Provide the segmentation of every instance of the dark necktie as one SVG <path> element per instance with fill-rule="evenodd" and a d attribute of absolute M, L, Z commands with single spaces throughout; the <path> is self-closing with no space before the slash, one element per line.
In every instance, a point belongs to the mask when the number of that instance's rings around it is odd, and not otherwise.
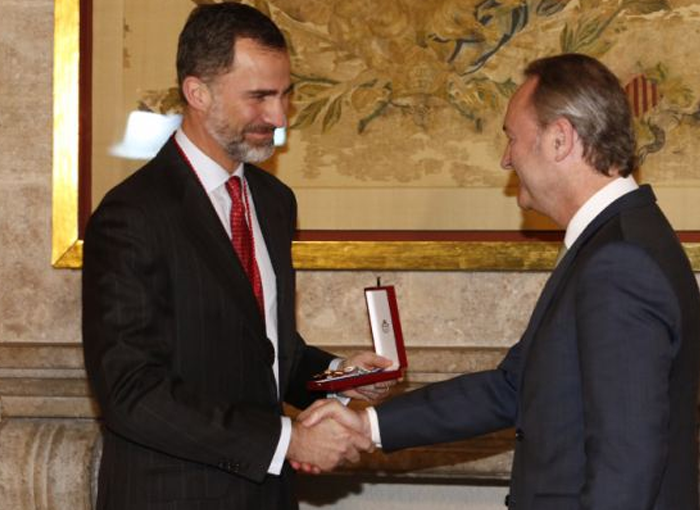
<path fill-rule="evenodd" d="M 264 300 L 261 276 L 255 256 L 255 250 L 250 211 L 247 198 L 242 189 L 241 180 L 238 176 L 232 176 L 225 185 L 232 201 L 230 216 L 231 232 L 233 247 L 250 282 L 262 316 L 265 320 L 264 305 Z"/>

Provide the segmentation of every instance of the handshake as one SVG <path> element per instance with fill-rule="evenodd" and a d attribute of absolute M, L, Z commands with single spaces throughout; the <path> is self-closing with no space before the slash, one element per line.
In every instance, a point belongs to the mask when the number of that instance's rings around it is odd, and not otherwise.
<path fill-rule="evenodd" d="M 301 413 L 293 423 L 290 442 L 286 458 L 295 469 L 314 474 L 330 471 L 345 463 L 354 463 L 359 461 L 361 452 L 369 452 L 374 449 L 369 418 L 366 410 L 356 411 L 345 406 L 335 399 L 326 399 L 317 401 Z M 376 400 L 386 395 L 396 381 L 383 381 L 344 392 L 344 396 L 365 400 Z M 366 352 L 345 361 L 344 364 L 358 366 L 365 368 L 385 368 L 391 365 L 391 361 L 375 354 Z"/>
<path fill-rule="evenodd" d="M 354 463 L 359 461 L 360 453 L 373 450 L 369 419 L 366 411 L 356 411 L 346 407 L 335 399 L 318 400 L 298 416 L 292 427 L 292 433 L 287 458 L 295 469 L 314 474 L 330 471 L 345 463 Z"/>

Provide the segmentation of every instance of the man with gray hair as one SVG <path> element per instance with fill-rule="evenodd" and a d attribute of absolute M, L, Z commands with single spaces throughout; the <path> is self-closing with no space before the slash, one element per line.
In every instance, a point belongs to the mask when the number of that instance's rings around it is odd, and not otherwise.
<path fill-rule="evenodd" d="M 353 413 L 328 401 L 316 402 L 302 417 L 310 426 L 329 416 L 343 420 L 388 451 L 460 439 L 515 426 L 515 448 L 508 508 L 522 510 L 698 510 L 697 394 L 700 357 L 700 296 L 692 268 L 673 230 L 662 213 L 649 185 L 638 186 L 631 174 L 636 165 L 634 133 L 628 100 L 614 75 L 597 60 L 577 53 L 540 59 L 527 66 L 525 80 L 510 101 L 503 128 L 508 140 L 502 160 L 502 168 L 515 171 L 519 179 L 518 205 L 543 213 L 565 228 L 565 253 L 547 282 L 524 333 L 496 369 L 462 376 L 425 387 L 362 413 Z"/>

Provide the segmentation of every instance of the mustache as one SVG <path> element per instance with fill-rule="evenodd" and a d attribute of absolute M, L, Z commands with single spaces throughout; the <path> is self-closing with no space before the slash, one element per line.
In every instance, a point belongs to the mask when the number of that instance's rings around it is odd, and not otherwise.
<path fill-rule="evenodd" d="M 254 125 L 248 126 L 242 131 L 245 133 L 266 134 L 269 134 L 273 133 L 275 129 L 275 125 L 265 124 L 258 124 Z"/>

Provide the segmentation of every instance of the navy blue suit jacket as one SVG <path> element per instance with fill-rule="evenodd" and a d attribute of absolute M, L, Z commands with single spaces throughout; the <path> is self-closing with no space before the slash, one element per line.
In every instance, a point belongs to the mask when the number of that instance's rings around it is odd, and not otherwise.
<path fill-rule="evenodd" d="M 397 398 L 377 408 L 384 450 L 457 440 L 514 425 L 517 429 L 509 508 L 521 510 L 698 510 L 697 398 L 700 337 L 700 300 L 697 283 L 687 258 L 672 229 L 657 206 L 651 187 L 643 186 L 612 203 L 585 230 L 550 276 L 521 340 L 510 351 L 496 370 L 464 375 Z"/>

